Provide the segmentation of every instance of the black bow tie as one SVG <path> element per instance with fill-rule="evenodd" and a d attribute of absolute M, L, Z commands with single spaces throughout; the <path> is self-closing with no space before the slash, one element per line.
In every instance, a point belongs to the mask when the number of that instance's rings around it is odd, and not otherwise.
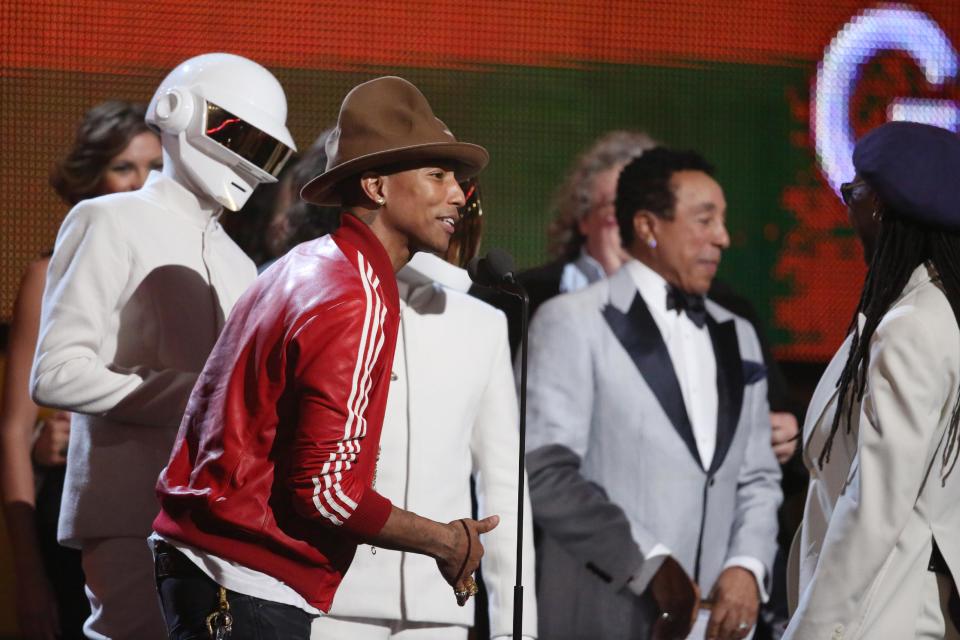
<path fill-rule="evenodd" d="M 667 310 L 676 310 L 678 314 L 682 311 L 686 313 L 687 317 L 699 328 L 703 328 L 706 321 L 705 297 L 701 295 L 687 293 L 672 285 L 668 285 L 666 297 L 666 306 Z"/>

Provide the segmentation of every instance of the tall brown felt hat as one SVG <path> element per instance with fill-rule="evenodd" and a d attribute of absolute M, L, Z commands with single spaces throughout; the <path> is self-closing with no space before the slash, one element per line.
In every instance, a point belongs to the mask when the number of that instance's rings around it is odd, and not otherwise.
<path fill-rule="evenodd" d="M 489 154 L 483 147 L 459 141 L 434 114 L 425 97 L 413 84 L 399 77 L 387 76 L 368 81 L 353 88 L 343 100 L 336 126 L 326 142 L 327 162 L 326 171 L 308 182 L 301 191 L 302 200 L 320 205 L 340 205 L 340 196 L 334 191 L 337 184 L 364 171 L 398 163 L 447 160 L 454 162 L 458 181 L 478 174 L 488 164 Z"/>

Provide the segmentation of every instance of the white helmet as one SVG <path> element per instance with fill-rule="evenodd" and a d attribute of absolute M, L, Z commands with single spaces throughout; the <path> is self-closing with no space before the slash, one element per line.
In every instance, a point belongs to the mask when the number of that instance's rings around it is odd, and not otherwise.
<path fill-rule="evenodd" d="M 258 184 L 273 182 L 296 148 L 286 125 L 287 107 L 284 91 L 275 77 L 264 67 L 244 57 L 225 53 L 210 53 L 188 59 L 171 71 L 157 89 L 147 109 L 145 121 L 160 132 L 166 160 L 172 163 L 174 172 L 185 176 L 189 184 L 234 212 L 241 208 Z"/>

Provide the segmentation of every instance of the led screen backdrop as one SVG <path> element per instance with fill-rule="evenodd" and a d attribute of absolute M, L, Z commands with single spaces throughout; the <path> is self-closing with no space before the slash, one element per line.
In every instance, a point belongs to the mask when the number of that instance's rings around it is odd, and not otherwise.
<path fill-rule="evenodd" d="M 615 128 L 644 129 L 666 144 L 699 149 L 715 164 L 728 201 L 732 243 L 720 275 L 754 302 L 783 358 L 815 361 L 828 359 L 840 341 L 854 307 L 863 272 L 862 256 L 832 187 L 850 177 L 849 152 L 855 138 L 890 117 L 930 120 L 955 128 L 960 124 L 957 53 L 960 42 L 960 2 L 945 0 L 893 5 L 833 0 L 663 0 L 446 3 L 438 0 L 345 2 L 157 1 L 141 3 L 94 0 L 15 0 L 0 7 L 0 109 L 2 229 L 0 236 L 0 317 L 7 318 L 24 264 L 51 245 L 65 208 L 46 185 L 46 174 L 67 145 L 80 115 L 89 105 L 112 96 L 146 101 L 165 72 L 186 57 L 206 51 L 227 50 L 253 58 L 274 70 L 289 94 L 291 129 L 301 150 L 335 118 L 340 99 L 356 82 L 387 73 L 402 75 L 419 85 L 457 136 L 489 147 L 493 160 L 482 180 L 487 221 L 486 247 L 499 246 L 514 253 L 523 267 L 544 262 L 549 198 L 575 154 L 603 132 Z"/>

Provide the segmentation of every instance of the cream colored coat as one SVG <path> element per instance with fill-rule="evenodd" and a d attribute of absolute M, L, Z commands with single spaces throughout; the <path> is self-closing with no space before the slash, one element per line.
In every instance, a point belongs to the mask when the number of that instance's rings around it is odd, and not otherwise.
<path fill-rule="evenodd" d="M 827 368 L 811 400 L 803 430 L 804 459 L 811 475 L 802 528 L 791 550 L 789 585 L 793 615 L 784 640 L 954 638 L 945 632 L 935 574 L 927 571 L 933 540 L 937 542 L 954 577 L 960 575 L 960 467 L 945 477 L 941 460 L 952 410 L 956 404 L 960 382 L 960 330 L 944 293 L 933 281 L 925 265 L 916 269 L 898 299 L 882 319 L 871 340 L 870 361 L 862 403 L 854 408 L 852 432 L 837 431 L 829 461 L 819 470 L 817 461 L 831 427 L 838 403 L 837 382 L 849 354 L 849 336 Z"/>

